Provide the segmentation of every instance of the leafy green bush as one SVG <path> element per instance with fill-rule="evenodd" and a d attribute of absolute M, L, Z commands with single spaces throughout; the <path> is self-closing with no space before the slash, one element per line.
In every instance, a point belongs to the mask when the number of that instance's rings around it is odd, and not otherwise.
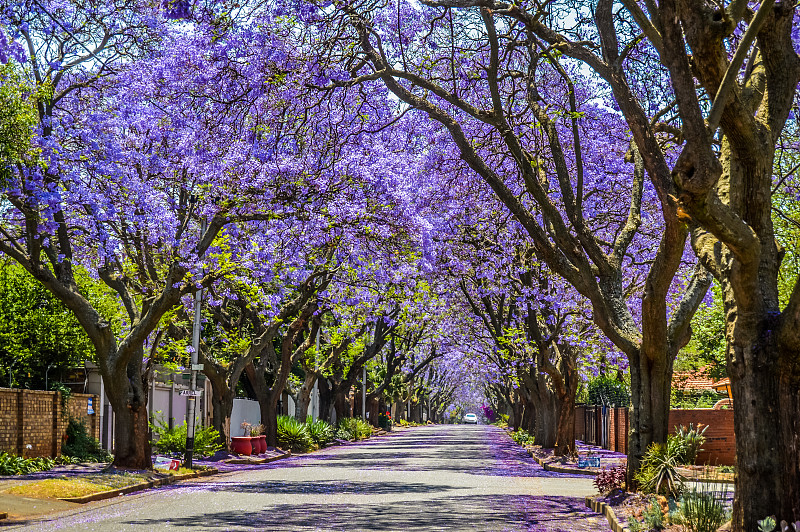
<path fill-rule="evenodd" d="M 684 426 L 676 427 L 676 444 L 680 446 L 681 451 L 677 459 L 680 464 L 691 465 L 695 463 L 697 455 L 702 449 L 701 447 L 706 440 L 704 434 L 708 427 L 707 425 L 700 429 L 699 424 L 696 430 L 691 423 L 688 429 Z"/>
<path fill-rule="evenodd" d="M 283 415 L 277 417 L 277 439 L 279 447 L 288 448 L 295 452 L 306 452 L 313 447 L 313 442 L 307 426 L 290 416 Z"/>
<path fill-rule="evenodd" d="M 41 471 L 50 470 L 55 465 L 55 461 L 50 458 L 24 458 L 4 452 L 0 452 L 0 475 L 22 475 Z"/>
<path fill-rule="evenodd" d="M 599 376 L 589 380 L 587 387 L 587 404 L 625 407 L 630 406 L 630 392 L 628 386 L 624 383 L 607 376 Z"/>
<path fill-rule="evenodd" d="M 84 422 L 70 417 L 66 431 L 66 441 L 62 444 L 61 451 L 63 456 L 69 457 L 81 462 L 111 462 L 111 456 L 106 450 L 102 448 L 99 441 L 89 435 Z"/>
<path fill-rule="evenodd" d="M 358 418 L 344 418 L 339 420 L 336 433 L 336 437 L 340 439 L 352 440 L 361 440 L 369 438 L 372 434 L 372 428 L 370 424 L 365 421 Z"/>
<path fill-rule="evenodd" d="M 534 445 L 534 436 L 529 433 L 523 429 L 519 429 L 510 433 L 511 436 L 514 441 L 523 446 L 528 445 Z"/>
<path fill-rule="evenodd" d="M 318 420 L 314 421 L 309 415 L 306 422 L 306 426 L 311 439 L 314 444 L 321 447 L 330 443 L 334 439 L 335 433 L 334 427 L 328 423 L 322 420 Z"/>
<path fill-rule="evenodd" d="M 154 434 L 158 435 L 158 439 L 150 442 L 156 447 L 160 453 L 169 454 L 185 454 L 188 428 L 185 420 L 182 425 L 174 427 L 170 429 L 167 424 L 157 419 L 155 423 L 150 426 Z M 210 456 L 223 448 L 223 444 L 219 442 L 220 436 L 218 431 L 212 427 L 196 427 L 194 445 L 194 456 Z"/>
<path fill-rule="evenodd" d="M 683 490 L 683 477 L 677 472 L 678 458 L 683 451 L 682 443 L 670 435 L 667 444 L 652 443 L 643 458 L 640 470 L 636 473 L 635 478 L 642 492 L 676 496 Z"/>

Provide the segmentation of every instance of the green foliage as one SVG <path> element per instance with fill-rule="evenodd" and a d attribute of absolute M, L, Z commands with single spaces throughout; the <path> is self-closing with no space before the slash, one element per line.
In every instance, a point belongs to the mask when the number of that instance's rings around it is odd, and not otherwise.
<path fill-rule="evenodd" d="M 333 441 L 335 436 L 335 430 L 332 425 L 322 420 L 318 420 L 314 421 L 309 415 L 306 422 L 306 426 L 312 442 L 319 447 L 326 445 Z"/>
<path fill-rule="evenodd" d="M 719 285 L 715 281 L 711 288 L 713 299 L 711 305 L 701 304 L 691 322 L 692 332 L 691 340 L 685 349 L 681 351 L 676 362 L 675 369 L 681 371 L 705 368 L 705 372 L 710 378 L 719 379 L 726 377 L 726 369 L 725 350 L 726 346 L 725 327 L 725 314 L 723 306 L 723 299 Z"/>
<path fill-rule="evenodd" d="M 337 426 L 336 437 L 340 439 L 345 439 L 350 441 L 368 439 L 372 433 L 372 427 L 365 421 L 358 418 L 344 418 L 339 421 Z"/>
<path fill-rule="evenodd" d="M 0 186 L 6 187 L 11 177 L 8 168 L 13 165 L 21 164 L 30 166 L 37 163 L 39 150 L 32 144 L 33 134 L 33 129 L 38 122 L 38 115 L 36 109 L 36 101 L 40 98 L 48 98 L 50 90 L 38 90 L 27 82 L 21 74 L 19 67 L 13 61 L 0 66 Z"/>
<path fill-rule="evenodd" d="M 520 445 L 524 446 L 527 445 L 534 445 L 534 436 L 523 429 L 519 429 L 510 433 L 513 440 Z"/>
<path fill-rule="evenodd" d="M 624 407 L 630 406 L 630 391 L 628 387 L 625 383 L 610 377 L 603 376 L 591 378 L 587 384 L 587 400 L 588 404 Z"/>
<path fill-rule="evenodd" d="M 645 526 L 649 529 L 659 529 L 664 527 L 662 510 L 661 506 L 655 498 L 651 498 L 642 515 Z"/>
<path fill-rule="evenodd" d="M 775 517 L 771 516 L 764 519 L 758 521 L 759 528 L 759 532 L 773 532 L 776 526 L 776 522 Z"/>
<path fill-rule="evenodd" d="M 629 516 L 628 521 L 628 528 L 630 532 L 642 532 L 643 528 L 643 525 L 637 520 L 632 516 Z"/>
<path fill-rule="evenodd" d="M 282 415 L 277 417 L 277 439 L 279 447 L 291 449 L 294 452 L 306 452 L 312 449 L 314 443 L 307 426 L 291 416 Z"/>
<path fill-rule="evenodd" d="M 62 445 L 61 451 L 62 455 L 76 459 L 81 462 L 107 462 L 111 461 L 111 457 L 107 451 L 101 448 L 99 441 L 89 435 L 84 422 L 70 417 L 66 431 L 66 440 Z"/>
<path fill-rule="evenodd" d="M 24 458 L 4 452 L 0 452 L 0 475 L 22 475 L 42 471 L 50 470 L 55 465 L 55 461 L 50 458 Z"/>
<path fill-rule="evenodd" d="M 160 453 L 169 454 L 185 454 L 188 428 L 185 420 L 182 425 L 174 427 L 171 430 L 166 423 L 156 418 L 155 423 L 150 425 L 152 432 L 159 437 L 151 443 L 156 447 Z M 219 432 L 212 427 L 201 427 L 197 426 L 195 431 L 194 450 L 193 456 L 210 456 L 223 448 L 223 445 L 219 442 L 220 438 Z"/>
<path fill-rule="evenodd" d="M 681 497 L 677 512 L 671 513 L 673 522 L 682 525 L 690 532 L 714 532 L 731 517 L 726 509 L 725 503 L 727 496 L 727 484 L 721 493 L 713 490 L 714 482 L 700 483 L 699 487 L 685 493 Z"/>
<path fill-rule="evenodd" d="M 643 458 L 640 470 L 636 473 L 635 478 L 642 492 L 676 496 L 683 490 L 683 477 L 677 472 L 678 458 L 683 451 L 681 443 L 674 437 L 669 437 L 667 444 L 652 443 Z"/>
<path fill-rule="evenodd" d="M 671 389 L 671 397 L 670 402 L 671 408 L 682 409 L 687 409 L 710 408 L 714 406 L 720 400 L 727 398 L 727 394 L 718 392 L 711 390 L 682 390 L 673 386 Z"/>
<path fill-rule="evenodd" d="M 0 329 L 0 382 L 6 386 L 23 387 L 33 389 L 45 389 L 46 374 L 50 389 L 62 370 L 83 366 L 83 360 L 95 360 L 94 346 L 72 312 L 18 264 L 8 259 L 0 259 L 0 323 L 5 324 Z M 92 280 L 84 270 L 76 267 L 75 272 L 79 290 L 110 323 L 115 334 L 119 333 L 121 326 L 120 309 L 109 289 L 100 283 Z"/>
<path fill-rule="evenodd" d="M 684 426 L 676 427 L 675 444 L 680 447 L 680 452 L 677 458 L 680 464 L 691 465 L 695 463 L 698 452 L 702 450 L 701 447 L 706 440 L 704 433 L 708 428 L 708 424 L 701 429 L 699 424 L 696 430 L 691 423 L 688 429 Z"/>

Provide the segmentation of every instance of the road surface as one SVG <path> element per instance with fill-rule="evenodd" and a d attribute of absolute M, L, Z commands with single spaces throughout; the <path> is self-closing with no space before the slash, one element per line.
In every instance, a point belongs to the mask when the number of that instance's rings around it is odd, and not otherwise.
<path fill-rule="evenodd" d="M 604 532 L 610 530 L 604 519 L 585 509 L 582 498 L 595 492 L 590 478 L 545 472 L 499 429 L 492 426 L 438 425 L 405 430 L 362 443 L 333 448 L 280 461 L 260 469 L 205 478 L 88 505 L 72 512 L 12 529 L 36 531 L 68 530 L 127 531 L 176 530 L 220 531 L 227 530 L 308 531 L 455 531 Z"/>

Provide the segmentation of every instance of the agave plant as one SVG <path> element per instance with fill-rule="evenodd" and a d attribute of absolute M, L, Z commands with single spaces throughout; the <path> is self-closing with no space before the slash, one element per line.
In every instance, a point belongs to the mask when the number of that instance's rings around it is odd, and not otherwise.
<path fill-rule="evenodd" d="M 284 415 L 277 418 L 277 439 L 279 446 L 290 449 L 295 452 L 305 452 L 309 450 L 313 447 L 313 443 L 307 427 L 293 417 Z"/>
<path fill-rule="evenodd" d="M 635 478 L 643 492 L 677 496 L 683 489 L 683 477 L 677 472 L 678 462 L 678 457 L 681 451 L 679 444 L 671 437 L 666 445 L 655 443 L 649 447 L 643 459 L 641 467 Z"/>
<path fill-rule="evenodd" d="M 333 441 L 335 434 L 334 427 L 328 423 L 322 420 L 318 420 L 314 421 L 309 415 L 305 424 L 308 430 L 311 440 L 318 446 L 323 446 Z"/>

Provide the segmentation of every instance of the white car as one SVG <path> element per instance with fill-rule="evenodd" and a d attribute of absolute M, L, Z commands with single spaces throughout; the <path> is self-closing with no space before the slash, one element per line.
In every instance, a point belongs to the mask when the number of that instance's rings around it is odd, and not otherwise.
<path fill-rule="evenodd" d="M 478 420 L 476 414 L 472 413 L 468 413 L 464 416 L 463 421 L 463 423 L 470 424 L 477 424 Z"/>

